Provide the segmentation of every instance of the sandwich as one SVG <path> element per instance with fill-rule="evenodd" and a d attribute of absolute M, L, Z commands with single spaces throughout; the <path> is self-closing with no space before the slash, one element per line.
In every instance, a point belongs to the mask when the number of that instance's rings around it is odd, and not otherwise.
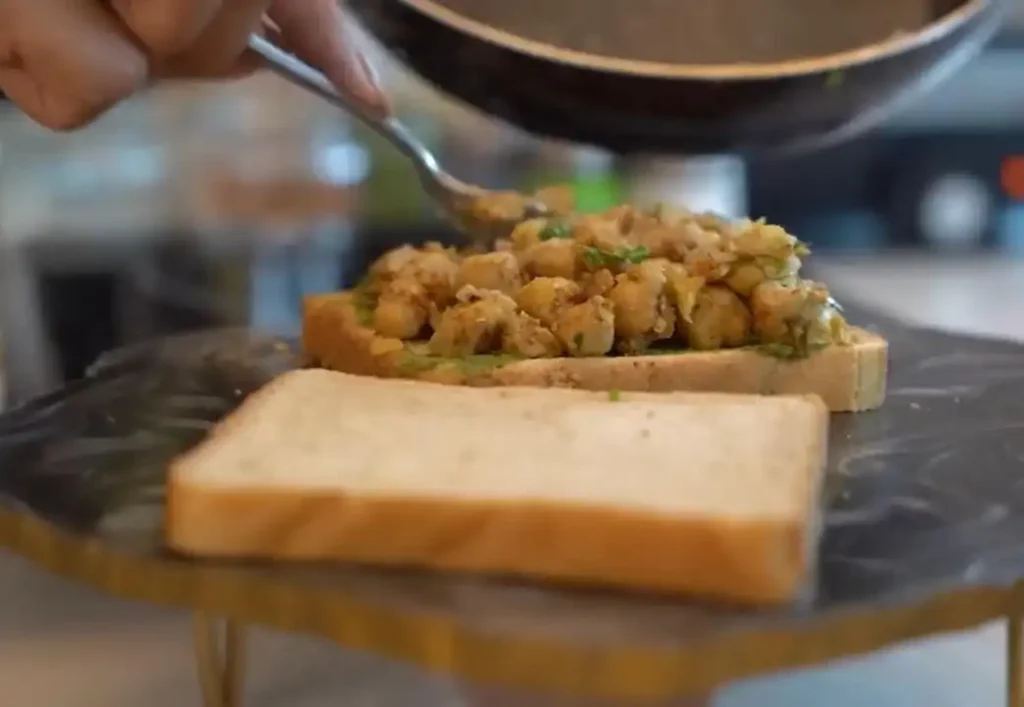
<path fill-rule="evenodd" d="M 465 252 L 435 244 L 391 250 L 373 264 L 366 278 L 352 290 L 307 297 L 303 313 L 303 348 L 312 364 L 342 372 L 481 387 L 496 386 L 565 387 L 604 391 L 673 391 L 819 395 L 831 411 L 860 411 L 880 407 L 885 397 L 888 346 L 880 335 L 849 325 L 825 284 L 801 278 L 802 259 L 809 253 L 807 246 L 780 227 L 753 220 L 732 221 L 660 205 L 644 209 L 623 205 L 595 215 L 568 211 L 524 220 L 489 252 Z"/>
<path fill-rule="evenodd" d="M 175 460 L 170 467 L 165 528 L 166 542 L 173 551 L 196 557 L 285 561 L 344 561 L 391 568 L 417 568 L 707 598 L 750 605 L 784 604 L 799 598 L 811 586 L 820 531 L 822 482 L 827 446 L 828 411 L 817 396 L 763 396 L 702 393 L 617 393 L 530 387 L 468 387 L 351 375 L 319 369 L 288 372 L 248 398 L 199 445 Z"/>

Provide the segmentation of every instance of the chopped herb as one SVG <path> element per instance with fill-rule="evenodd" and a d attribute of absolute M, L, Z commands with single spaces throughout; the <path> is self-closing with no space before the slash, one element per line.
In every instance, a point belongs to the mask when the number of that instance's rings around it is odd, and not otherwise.
<path fill-rule="evenodd" d="M 589 265 L 597 267 L 610 267 L 627 263 L 638 264 L 650 257 L 650 250 L 644 246 L 638 246 L 634 247 L 624 246 L 613 252 L 608 252 L 592 246 L 587 246 L 584 251 L 584 259 Z"/>
<path fill-rule="evenodd" d="M 402 356 L 398 364 L 398 368 L 401 373 L 407 375 L 413 375 L 431 370 L 437 367 L 442 361 L 442 359 L 414 353 L 407 351 Z"/>
<path fill-rule="evenodd" d="M 574 346 L 577 350 L 582 349 L 584 341 L 584 336 L 582 332 L 577 332 L 573 337 L 573 342 Z"/>
<path fill-rule="evenodd" d="M 599 266 L 604 264 L 606 254 L 597 248 L 588 246 L 583 250 L 583 256 L 588 265 L 595 266 Z"/>
<path fill-rule="evenodd" d="M 554 239 L 570 239 L 572 236 L 572 226 L 567 222 L 560 220 L 554 220 L 549 222 L 540 233 L 538 238 L 542 241 L 546 241 Z"/>
<path fill-rule="evenodd" d="M 487 373 L 520 360 L 520 357 L 510 354 L 475 354 L 456 359 L 421 353 L 412 348 L 414 344 L 407 344 L 407 350 L 399 361 L 398 368 L 403 375 L 411 376 L 440 368 L 454 368 L 468 375 Z"/>
<path fill-rule="evenodd" d="M 613 402 L 619 402 L 621 399 L 621 392 L 616 389 L 611 389 L 608 393 L 609 400 Z"/>
<path fill-rule="evenodd" d="M 638 246 L 634 248 L 624 248 L 623 251 L 616 255 L 626 261 L 635 264 L 642 262 L 650 257 L 650 250 L 645 246 Z"/>
<path fill-rule="evenodd" d="M 804 355 L 799 352 L 794 346 L 778 343 L 764 343 L 755 347 L 759 352 L 767 356 L 780 359 L 793 359 L 804 358 Z"/>
<path fill-rule="evenodd" d="M 794 247 L 794 252 L 796 256 L 803 257 L 809 255 L 811 251 L 810 247 L 805 243 L 798 240 Z"/>
<path fill-rule="evenodd" d="M 825 84 L 828 89 L 836 89 L 843 85 L 845 78 L 845 74 L 840 70 L 833 70 L 826 75 Z"/>
<path fill-rule="evenodd" d="M 373 314 L 377 304 L 376 298 L 367 292 L 358 287 L 351 292 L 353 307 L 356 313 L 358 323 L 363 326 L 371 326 L 373 319 Z"/>

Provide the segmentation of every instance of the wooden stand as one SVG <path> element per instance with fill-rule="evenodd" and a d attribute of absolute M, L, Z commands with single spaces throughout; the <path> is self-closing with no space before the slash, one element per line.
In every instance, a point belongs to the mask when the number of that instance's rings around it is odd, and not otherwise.
<path fill-rule="evenodd" d="M 230 619 L 220 621 L 204 613 L 196 613 L 194 619 L 194 650 L 204 707 L 242 707 L 244 700 L 245 631 L 242 625 Z M 223 624 L 219 630 L 217 623 Z"/>
<path fill-rule="evenodd" d="M 1024 707 L 1024 617 L 1017 615 L 1007 616 L 1007 649 L 1006 653 L 1007 661 L 1007 707 Z"/>
<path fill-rule="evenodd" d="M 198 611 L 194 617 L 194 651 L 204 707 L 244 707 L 244 671 L 246 634 L 244 625 L 230 619 L 219 619 Z M 1007 692 L 1006 707 L 1024 707 L 1024 616 L 1007 616 Z M 709 705 L 710 701 L 703 698 L 691 698 L 681 702 L 673 700 L 672 705 L 690 706 Z"/>

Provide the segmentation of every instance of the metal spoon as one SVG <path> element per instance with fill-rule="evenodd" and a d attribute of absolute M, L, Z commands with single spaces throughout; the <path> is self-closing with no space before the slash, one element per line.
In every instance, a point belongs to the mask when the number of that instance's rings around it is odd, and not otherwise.
<path fill-rule="evenodd" d="M 545 215 L 550 211 L 541 201 L 523 195 L 524 216 L 513 219 L 502 218 L 481 219 L 474 207 L 480 199 L 496 193 L 459 180 L 444 170 L 429 149 L 394 116 L 371 108 L 360 101 L 338 90 L 323 74 L 261 36 L 254 34 L 248 40 L 248 48 L 264 60 L 268 68 L 288 81 L 315 94 L 359 119 L 365 125 L 387 140 L 412 161 L 423 188 L 455 225 L 470 237 L 475 246 L 488 250 L 492 249 L 495 239 L 508 235 L 521 220 Z"/>

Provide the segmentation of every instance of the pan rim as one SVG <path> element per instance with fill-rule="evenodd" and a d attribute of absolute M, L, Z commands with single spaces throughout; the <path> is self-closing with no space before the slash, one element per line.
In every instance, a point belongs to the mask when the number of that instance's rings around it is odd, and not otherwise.
<path fill-rule="evenodd" d="M 466 17 L 441 5 L 434 0 L 399 0 L 402 4 L 430 19 L 463 34 L 500 48 L 541 60 L 573 68 L 657 79 L 687 79 L 717 81 L 735 81 L 805 76 L 840 71 L 903 54 L 935 42 L 953 33 L 989 7 L 997 4 L 997 0 L 968 0 L 954 10 L 913 33 L 898 33 L 883 40 L 854 49 L 825 55 L 767 63 L 695 64 L 677 64 L 628 59 L 566 49 L 547 43 L 525 38 Z"/>

